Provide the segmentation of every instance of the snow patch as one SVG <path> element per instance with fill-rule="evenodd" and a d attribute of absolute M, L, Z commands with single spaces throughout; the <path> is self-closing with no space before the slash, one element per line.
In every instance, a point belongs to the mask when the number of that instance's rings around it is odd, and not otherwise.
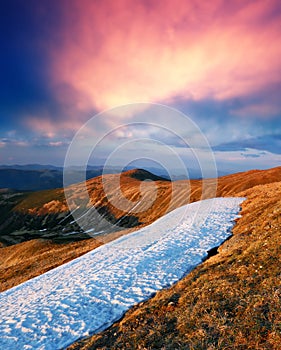
<path fill-rule="evenodd" d="M 130 307 L 150 297 L 157 291 L 175 283 L 202 261 L 207 255 L 207 251 L 219 245 L 231 235 L 230 231 L 238 214 L 243 198 L 217 198 L 193 203 L 177 209 L 161 218 L 151 225 L 102 246 L 72 261 L 0 294 L 1 309 L 0 314 L 0 349 L 60 349 L 80 338 L 104 329 L 120 318 Z"/>

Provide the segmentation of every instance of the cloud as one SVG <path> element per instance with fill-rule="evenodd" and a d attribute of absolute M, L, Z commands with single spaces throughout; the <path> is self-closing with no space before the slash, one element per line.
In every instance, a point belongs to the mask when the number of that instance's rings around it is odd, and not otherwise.
<path fill-rule="evenodd" d="M 30 145 L 30 142 L 26 141 L 28 140 L 16 139 L 12 139 L 2 138 L 1 140 L 0 138 L 0 143 L 1 147 L 9 146 L 8 147 L 10 148 L 11 146 L 22 147 L 26 147 Z"/>
<path fill-rule="evenodd" d="M 241 151 L 232 151 L 226 152 L 216 151 L 215 153 L 216 163 L 219 171 L 227 173 L 233 173 L 239 171 L 245 171 L 251 169 L 266 169 L 274 167 L 280 166 L 281 162 L 281 154 L 275 154 L 266 151 L 262 152 L 258 152 L 252 149 L 247 149 L 241 155 Z"/>
<path fill-rule="evenodd" d="M 61 141 L 57 141 L 55 142 L 49 142 L 49 144 L 47 145 L 54 147 L 58 147 L 65 146 L 68 144 Z"/>
<path fill-rule="evenodd" d="M 281 135 L 276 135 L 267 135 L 261 136 L 254 138 L 245 139 L 221 144 L 214 147 L 213 148 L 214 151 L 228 152 L 237 151 L 245 151 L 248 149 L 252 149 L 256 150 L 267 151 L 273 154 L 281 154 Z M 241 154 L 244 156 L 246 154 Z"/>
<path fill-rule="evenodd" d="M 269 0 L 246 1 L 236 0 L 228 2 L 216 0 L 210 2 L 177 0 L 150 1 L 146 0 L 106 0 L 102 1 L 88 0 L 62 0 L 56 4 L 31 0 L 28 4 L 22 2 L 17 13 L 11 4 L 1 27 L 8 28 L 10 34 L 2 44 L 8 49 L 3 51 L 0 60 L 4 57 L 0 115 L 2 137 L 10 140 L 9 148 L 6 140 L 0 140 L 1 151 L 16 158 L 16 147 L 18 147 L 18 157 L 24 159 L 23 151 L 40 161 L 40 152 L 48 150 L 43 156 L 51 155 L 50 162 L 59 158 L 63 161 L 63 153 L 54 153 L 64 149 L 78 129 L 91 117 L 104 109 L 122 104 L 144 101 L 157 102 L 173 106 L 187 114 L 201 129 L 222 159 L 227 162 L 227 152 L 236 159 L 260 160 L 270 159 L 275 163 L 272 155 L 281 154 L 281 145 L 277 135 L 281 133 L 281 96 L 281 47 L 280 42 L 281 5 L 279 1 Z M 133 126 L 120 129 L 108 139 L 105 149 L 110 149 L 121 140 L 146 137 L 185 151 L 186 145 L 176 136 L 159 129 Z M 121 113 L 107 112 L 88 133 L 94 141 L 111 126 L 134 121 L 132 109 L 128 108 Z M 155 116 L 143 109 L 144 122 L 164 124 L 169 117 L 163 114 Z M 172 119 L 170 129 L 183 129 L 181 125 Z M 267 150 L 271 156 L 253 156 Z M 16 142 L 29 142 L 22 150 Z M 195 135 L 185 135 L 194 143 Z"/>
<path fill-rule="evenodd" d="M 268 118 L 275 115 L 280 113 L 280 106 L 273 105 L 269 103 L 265 103 L 259 102 L 260 103 L 248 105 L 241 108 L 237 108 L 236 110 L 232 110 L 231 112 L 234 116 L 245 117 L 255 117 Z"/>
<path fill-rule="evenodd" d="M 3 164 L 15 164 L 13 163 L 22 164 L 38 163 L 41 164 L 49 164 L 50 162 L 54 165 L 62 165 L 67 147 L 67 143 L 61 142 L 46 142 L 46 140 L 40 139 L 34 139 L 26 141 L 14 139 L 10 140 L 4 139 L 0 140 L 0 146 L 3 150 L 0 155 L 0 163 Z"/>
<path fill-rule="evenodd" d="M 64 118 L 57 118 L 57 119 L 50 117 L 44 113 L 43 115 L 35 116 L 27 116 L 23 119 L 23 123 L 25 127 L 31 130 L 36 133 L 40 137 L 50 139 L 60 138 L 61 139 L 66 139 L 64 138 L 71 139 L 73 136 L 74 132 L 78 130 L 82 126 L 83 122 L 77 118 L 77 120 L 73 120 Z"/>
<path fill-rule="evenodd" d="M 61 42 L 59 47 L 48 43 L 52 61 L 52 82 L 62 101 L 69 102 L 69 97 L 61 91 L 62 87 L 69 86 L 76 92 L 76 108 L 82 110 L 93 108 L 102 109 L 136 101 L 172 101 L 174 97 L 180 95 L 186 99 L 192 98 L 196 100 L 211 98 L 222 100 L 252 94 L 266 86 L 280 82 L 280 64 L 281 46 L 279 45 L 281 12 L 277 11 L 279 6 L 277 1 L 258 1 L 245 3 L 237 0 L 227 4 L 219 0 L 210 3 L 197 1 L 187 2 L 183 0 L 154 2 L 146 1 L 108 1 L 101 2 L 89 1 L 65 3 L 65 17 L 62 26 Z"/>

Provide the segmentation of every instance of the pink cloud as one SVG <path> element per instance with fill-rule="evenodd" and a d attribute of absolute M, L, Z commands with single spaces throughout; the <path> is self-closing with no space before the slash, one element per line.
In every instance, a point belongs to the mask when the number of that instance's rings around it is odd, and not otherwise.
<path fill-rule="evenodd" d="M 254 104 L 250 104 L 247 106 L 231 111 L 231 114 L 235 116 L 244 117 L 253 117 L 268 118 L 272 116 L 276 115 L 280 112 L 280 108 L 279 107 L 272 104 L 266 103 L 258 103 Z"/>
<path fill-rule="evenodd" d="M 55 141 L 57 142 L 49 142 L 49 146 L 54 147 L 58 147 L 66 145 L 66 144 L 60 141 Z"/>
<path fill-rule="evenodd" d="M 62 119 L 59 119 L 56 121 L 44 115 L 43 118 L 36 116 L 29 116 L 24 119 L 24 124 L 32 130 L 38 133 L 43 137 L 50 139 L 54 139 L 58 136 L 68 137 L 72 135 L 74 131 L 78 130 L 82 126 L 82 122 L 78 120 L 74 121 Z"/>
<path fill-rule="evenodd" d="M 274 11 L 277 1 L 232 1 L 230 5 L 220 0 L 210 2 L 177 0 L 152 1 L 108 0 L 98 2 L 84 0 L 83 2 L 75 1 L 66 3 L 61 47 L 50 47 L 52 62 L 52 80 L 62 102 L 66 103 L 75 100 L 75 107 L 79 110 L 110 108 L 120 104 L 142 101 L 157 101 L 172 100 L 176 96 L 187 97 L 200 100 L 206 98 L 224 99 L 251 94 L 270 84 L 280 81 L 281 65 L 280 61 L 281 53 L 280 37 L 281 31 L 281 11 Z M 73 92 L 71 97 L 66 93 L 65 86 L 70 86 Z"/>

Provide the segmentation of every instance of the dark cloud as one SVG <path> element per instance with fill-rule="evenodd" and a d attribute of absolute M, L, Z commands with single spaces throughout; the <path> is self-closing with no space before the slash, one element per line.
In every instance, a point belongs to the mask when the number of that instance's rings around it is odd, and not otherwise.
<path fill-rule="evenodd" d="M 252 138 L 221 144 L 212 148 L 215 151 L 230 152 L 237 151 L 245 151 L 248 149 L 252 149 L 270 152 L 274 154 L 281 154 L 281 135 L 266 135 L 255 138 Z"/>
<path fill-rule="evenodd" d="M 246 158 L 257 158 L 261 157 L 261 154 L 251 154 L 241 153 L 242 156 Z"/>
<path fill-rule="evenodd" d="M 251 148 L 268 151 L 279 154 L 281 153 L 280 134 L 281 136 L 281 101 L 278 94 L 281 89 L 281 85 L 276 85 L 266 92 L 261 92 L 255 96 L 251 96 L 225 100 L 220 100 L 208 99 L 197 101 L 188 99 L 184 101 L 180 99 L 174 101 L 174 106 L 185 113 L 188 117 L 192 118 L 206 136 L 214 150 L 235 151 L 242 151 L 246 148 Z M 270 111 L 275 113 L 268 114 Z"/>

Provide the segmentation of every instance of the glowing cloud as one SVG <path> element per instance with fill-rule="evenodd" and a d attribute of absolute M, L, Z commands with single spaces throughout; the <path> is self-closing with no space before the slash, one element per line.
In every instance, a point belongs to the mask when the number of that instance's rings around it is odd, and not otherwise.
<path fill-rule="evenodd" d="M 59 46 L 50 45 L 52 64 L 52 80 L 62 102 L 68 103 L 69 96 L 65 92 L 65 86 L 70 86 L 76 93 L 76 106 L 79 111 L 91 108 L 103 109 L 126 103 L 141 101 L 170 101 L 177 97 L 197 99 L 209 98 L 224 99 L 251 94 L 267 86 L 280 81 L 281 61 L 281 45 L 277 45 L 280 39 L 281 29 L 281 11 L 276 10 L 279 5 L 277 1 L 233 1 L 229 4 L 223 1 L 217 0 L 210 2 L 177 0 L 173 1 L 136 1 L 122 0 L 88 1 L 80 1 L 65 2 L 64 11 L 65 15 Z"/>

